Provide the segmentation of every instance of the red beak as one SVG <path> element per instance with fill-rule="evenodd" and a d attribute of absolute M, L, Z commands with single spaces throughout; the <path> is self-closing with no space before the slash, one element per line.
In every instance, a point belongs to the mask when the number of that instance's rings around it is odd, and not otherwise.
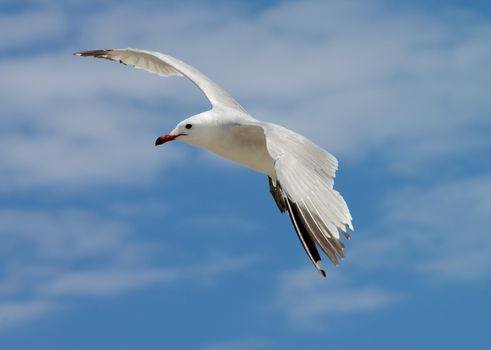
<path fill-rule="evenodd" d="M 157 146 L 165 143 L 171 141 L 175 140 L 179 135 L 177 135 L 165 134 L 157 138 L 155 142 L 155 146 Z"/>

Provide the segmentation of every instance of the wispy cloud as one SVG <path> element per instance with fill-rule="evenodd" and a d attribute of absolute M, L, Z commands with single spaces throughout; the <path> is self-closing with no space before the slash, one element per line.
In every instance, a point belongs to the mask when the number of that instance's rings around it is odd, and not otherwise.
<path fill-rule="evenodd" d="M 432 281 L 436 280 L 456 282 L 488 279 L 491 275 L 491 239 L 486 230 L 491 212 L 491 183 L 488 176 L 452 181 L 427 187 L 414 186 L 391 194 L 380 209 L 378 222 L 359 238 L 362 242 L 356 245 L 353 254 L 353 262 L 369 268 L 380 269 L 416 270 L 430 276 Z"/>
<path fill-rule="evenodd" d="M 130 269 L 110 270 L 101 270 L 76 272 L 72 271 L 57 277 L 54 281 L 50 281 L 44 286 L 40 286 L 40 290 L 43 294 L 54 295 L 66 295 L 105 296 L 118 294 L 127 292 L 134 289 L 147 287 L 159 283 L 165 283 L 174 280 L 178 277 L 178 271 L 170 268 L 159 268 L 136 269 L 128 268 Z"/>
<path fill-rule="evenodd" d="M 20 13 L 8 13 L 0 14 L 0 29 L 1 35 L 0 48 L 3 50 L 10 50 L 18 48 L 23 48 L 28 45 L 36 45 L 40 42 L 44 42 L 45 45 L 62 39 L 66 29 L 66 22 L 63 14 L 59 11 L 55 11 L 48 9 L 38 9 Z"/>
<path fill-rule="evenodd" d="M 153 148 L 153 139 L 183 118 L 208 107 L 205 100 L 192 84 L 182 79 L 165 79 L 104 62 L 71 57 L 74 50 L 129 46 L 164 51 L 190 62 L 230 91 L 256 117 L 286 125 L 310 137 L 353 165 L 376 163 L 382 175 L 388 170 L 405 176 L 400 182 L 419 177 L 419 183 L 386 193 L 385 203 L 347 251 L 354 265 L 379 271 L 388 268 L 419 272 L 433 280 L 456 281 L 487 280 L 491 274 L 491 242 L 485 230 L 491 211 L 488 155 L 491 149 L 489 140 L 491 25 L 476 12 L 455 9 L 431 15 L 412 7 L 410 12 L 382 1 L 287 1 L 247 16 L 233 6 L 216 8 L 155 5 L 150 9 L 115 0 L 115 8 L 79 5 L 75 2 L 36 0 L 36 8 L 0 17 L 0 63 L 2 115 L 0 119 L 0 193 L 49 188 L 60 195 L 107 186 L 130 187 L 157 182 L 164 170 L 162 164 L 182 165 L 182 148 L 166 152 Z M 3 275 L 0 285 L 0 328 L 42 317 L 69 304 L 69 296 L 105 297 L 170 283 L 213 280 L 225 273 L 250 267 L 256 258 L 205 253 L 203 260 L 171 265 L 148 259 L 161 250 L 136 237 L 130 218 L 141 216 L 143 203 L 119 203 L 101 214 L 89 209 L 34 209 L 4 208 L 0 211 L 0 247 Z M 281 276 L 273 296 L 275 309 L 293 325 L 312 330 L 335 317 L 382 308 L 400 300 L 401 295 L 378 284 L 360 284 L 331 273 L 327 284 L 309 269 L 291 271 Z M 265 348 L 262 337 L 211 343 L 209 349 Z M 463 162 L 475 157 L 483 160 L 479 166 L 488 168 L 483 176 L 460 175 Z M 255 225 L 238 219 L 206 218 L 208 226 L 230 226 L 253 230 Z M 153 202 L 146 212 L 165 211 L 161 203 Z M 85 11 L 67 11 L 72 5 Z"/>
<path fill-rule="evenodd" d="M 165 263 L 154 258 L 159 255 L 166 254 L 167 258 L 171 257 L 160 240 L 156 245 L 138 240 L 126 212 L 100 215 L 87 211 L 66 208 L 62 210 L 40 210 L 2 209 L 0 213 L 0 238 L 2 242 L 0 264 L 3 270 L 3 276 L 0 285 L 0 328 L 4 328 L 49 315 L 53 311 L 70 306 L 70 297 L 76 296 L 95 297 L 108 297 L 154 286 L 162 286 L 172 283 L 200 284 L 204 282 L 209 285 L 222 275 L 247 268 L 258 259 L 248 256 L 230 256 L 224 253 L 216 253 L 183 263 Z"/>
<path fill-rule="evenodd" d="M 3 144 L 1 149 L 15 149 L 17 157 L 2 157 L 12 177 L 23 183 L 55 183 L 60 180 L 78 185 L 84 179 L 89 182 L 114 182 L 126 174 L 125 181 L 138 182 L 157 167 L 158 159 L 144 151 L 158 132 L 186 115 L 170 115 L 168 122 L 151 116 L 159 99 L 188 104 L 190 115 L 207 107 L 206 102 L 191 84 L 178 79 L 165 80 L 140 72 L 130 72 L 106 62 L 84 61 L 66 56 L 71 50 L 113 46 L 136 46 L 170 52 L 190 62 L 221 83 L 260 119 L 276 121 L 306 134 L 336 154 L 356 160 L 376 152 L 388 168 L 417 175 L 432 166 L 434 157 L 449 161 L 458 159 L 469 152 L 490 149 L 487 136 L 473 132 L 489 124 L 486 117 L 491 107 L 486 91 L 489 79 L 487 65 L 491 58 L 490 27 L 479 15 L 468 11 L 451 10 L 433 16 L 416 11 L 387 10 L 384 2 L 296 1 L 280 4 L 257 14 L 245 16 L 233 7 L 225 7 L 219 12 L 203 7 L 165 7 L 165 11 L 134 8 L 124 3 L 112 9 L 93 8 L 89 18 L 69 18 L 77 33 L 70 44 L 52 51 L 13 59 L 4 58 L 0 70 L 4 83 L 0 95 L 1 104 L 16 117 L 8 120 L 15 131 Z M 151 107 L 151 112 L 141 107 L 128 110 L 125 98 Z M 26 126 L 44 135 L 28 139 L 25 130 Z M 45 7 L 56 16 L 65 16 L 62 7 Z M 118 23 L 133 23 L 119 27 Z"/>
<path fill-rule="evenodd" d="M 106 103 L 95 100 L 72 100 L 62 94 L 58 96 L 48 96 L 46 101 L 38 96 L 25 107 L 19 100 L 19 105 L 10 105 L 5 109 L 6 117 L 2 118 L 1 163 L 5 170 L 2 174 L 3 190 L 11 190 L 25 187 L 30 188 L 37 186 L 73 186 L 83 187 L 103 184 L 122 185 L 130 183 L 145 183 L 157 177 L 163 161 L 179 164 L 180 149 L 171 152 L 162 152 L 153 146 L 154 138 L 165 131 L 165 122 L 158 123 L 155 115 L 131 107 L 126 103 L 119 104 L 120 108 L 108 109 Z M 0 100 L 9 100 L 8 94 L 2 94 Z"/>
<path fill-rule="evenodd" d="M 198 227 L 206 227 L 212 230 L 214 229 L 220 232 L 222 232 L 223 227 L 227 227 L 229 231 L 238 232 L 251 233 L 259 230 L 260 226 L 258 224 L 254 219 L 237 216 L 232 216 L 232 214 L 222 213 L 222 215 L 216 215 L 198 216 L 190 218 L 188 222 L 183 226 L 192 228 L 195 230 L 200 228 Z"/>
<path fill-rule="evenodd" d="M 44 317 L 58 308 L 56 304 L 50 301 L 36 300 L 33 301 L 30 300 L 26 301 L 4 301 L 0 302 L 0 330 L 12 327 L 21 323 Z"/>
<path fill-rule="evenodd" d="M 275 310 L 281 312 L 292 327 L 297 329 L 315 331 L 326 329 L 325 326 L 340 316 L 366 312 L 380 309 L 401 300 L 402 294 L 384 289 L 375 285 L 360 285 L 352 282 L 335 273 L 330 274 L 328 282 L 315 274 L 309 269 L 287 271 L 280 276 L 276 292 L 273 297 L 272 305 Z"/>

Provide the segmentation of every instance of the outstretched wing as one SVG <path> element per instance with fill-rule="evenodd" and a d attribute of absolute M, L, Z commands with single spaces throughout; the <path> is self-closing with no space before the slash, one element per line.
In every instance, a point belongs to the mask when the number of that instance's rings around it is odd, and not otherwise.
<path fill-rule="evenodd" d="M 320 264 L 320 257 L 313 242 L 322 249 L 332 262 L 337 265 L 340 259 L 344 258 L 344 245 L 340 238 L 340 232 L 348 239 L 347 227 L 353 230 L 351 223 L 352 219 L 345 201 L 338 192 L 333 189 L 333 181 L 337 167 L 337 161 L 335 157 L 306 138 L 292 131 L 277 125 L 268 123 L 263 126 L 265 133 L 268 151 L 275 162 L 275 168 L 277 184 L 270 189 L 281 211 L 288 210 L 297 233 L 305 249 L 321 274 L 325 275 Z M 283 192 L 284 200 L 280 200 Z"/>
<path fill-rule="evenodd" d="M 231 108 L 243 112 L 245 112 L 238 102 L 232 97 L 222 88 L 199 71 L 193 67 L 171 56 L 161 53 L 130 48 L 126 49 L 114 49 L 85 51 L 74 53 L 78 56 L 91 56 L 116 61 L 126 65 L 130 65 L 162 76 L 170 76 L 174 75 L 187 77 L 197 86 L 198 86 L 208 99 L 213 107 L 222 107 Z"/>

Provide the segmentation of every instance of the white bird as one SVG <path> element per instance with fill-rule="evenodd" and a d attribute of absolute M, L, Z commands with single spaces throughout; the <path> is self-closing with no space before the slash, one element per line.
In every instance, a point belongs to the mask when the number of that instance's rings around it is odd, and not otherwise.
<path fill-rule="evenodd" d="M 201 90 L 211 103 L 211 109 L 183 120 L 172 131 L 157 138 L 155 146 L 176 140 L 206 149 L 220 156 L 269 176 L 270 191 L 280 211 L 288 212 L 296 232 L 308 256 L 322 276 L 326 276 L 317 247 L 320 247 L 336 266 L 339 260 L 344 258 L 344 245 L 340 237 L 340 232 L 348 239 L 347 227 L 353 230 L 351 215 L 343 197 L 333 189 L 333 181 L 338 165 L 337 159 L 332 155 L 303 136 L 279 125 L 258 121 L 246 112 L 242 106 L 223 89 L 195 68 L 175 58 L 165 54 L 137 49 L 113 49 L 78 52 L 76 56 L 90 56 L 112 60 L 164 76 L 184 76 L 191 80 Z"/>

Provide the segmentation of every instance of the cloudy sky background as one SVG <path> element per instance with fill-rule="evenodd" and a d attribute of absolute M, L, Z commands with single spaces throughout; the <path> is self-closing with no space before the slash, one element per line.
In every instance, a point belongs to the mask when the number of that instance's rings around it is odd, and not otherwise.
<path fill-rule="evenodd" d="M 326 348 L 349 349 L 364 347 L 410 349 L 420 347 L 488 349 L 491 344 L 488 336 L 491 284 L 491 156 L 491 7 L 486 1 L 418 1 L 409 3 L 382 1 L 304 1 L 198 2 L 5 0 L 0 3 L 0 315 L 0 343 L 5 349 L 170 348 L 214 350 Z M 197 67 L 228 90 L 255 117 L 293 128 L 329 150 L 341 160 L 336 185 L 350 206 L 356 230 L 346 249 L 347 260 L 338 268 L 328 266 L 328 279 L 321 279 L 303 251 L 286 215 L 280 215 L 269 194 L 266 178 L 178 142 L 155 148 L 154 139 L 184 118 L 208 108 L 208 103 L 191 83 L 181 78 L 166 79 L 109 62 L 73 57 L 71 53 L 82 49 L 136 47 L 169 53 Z"/>

